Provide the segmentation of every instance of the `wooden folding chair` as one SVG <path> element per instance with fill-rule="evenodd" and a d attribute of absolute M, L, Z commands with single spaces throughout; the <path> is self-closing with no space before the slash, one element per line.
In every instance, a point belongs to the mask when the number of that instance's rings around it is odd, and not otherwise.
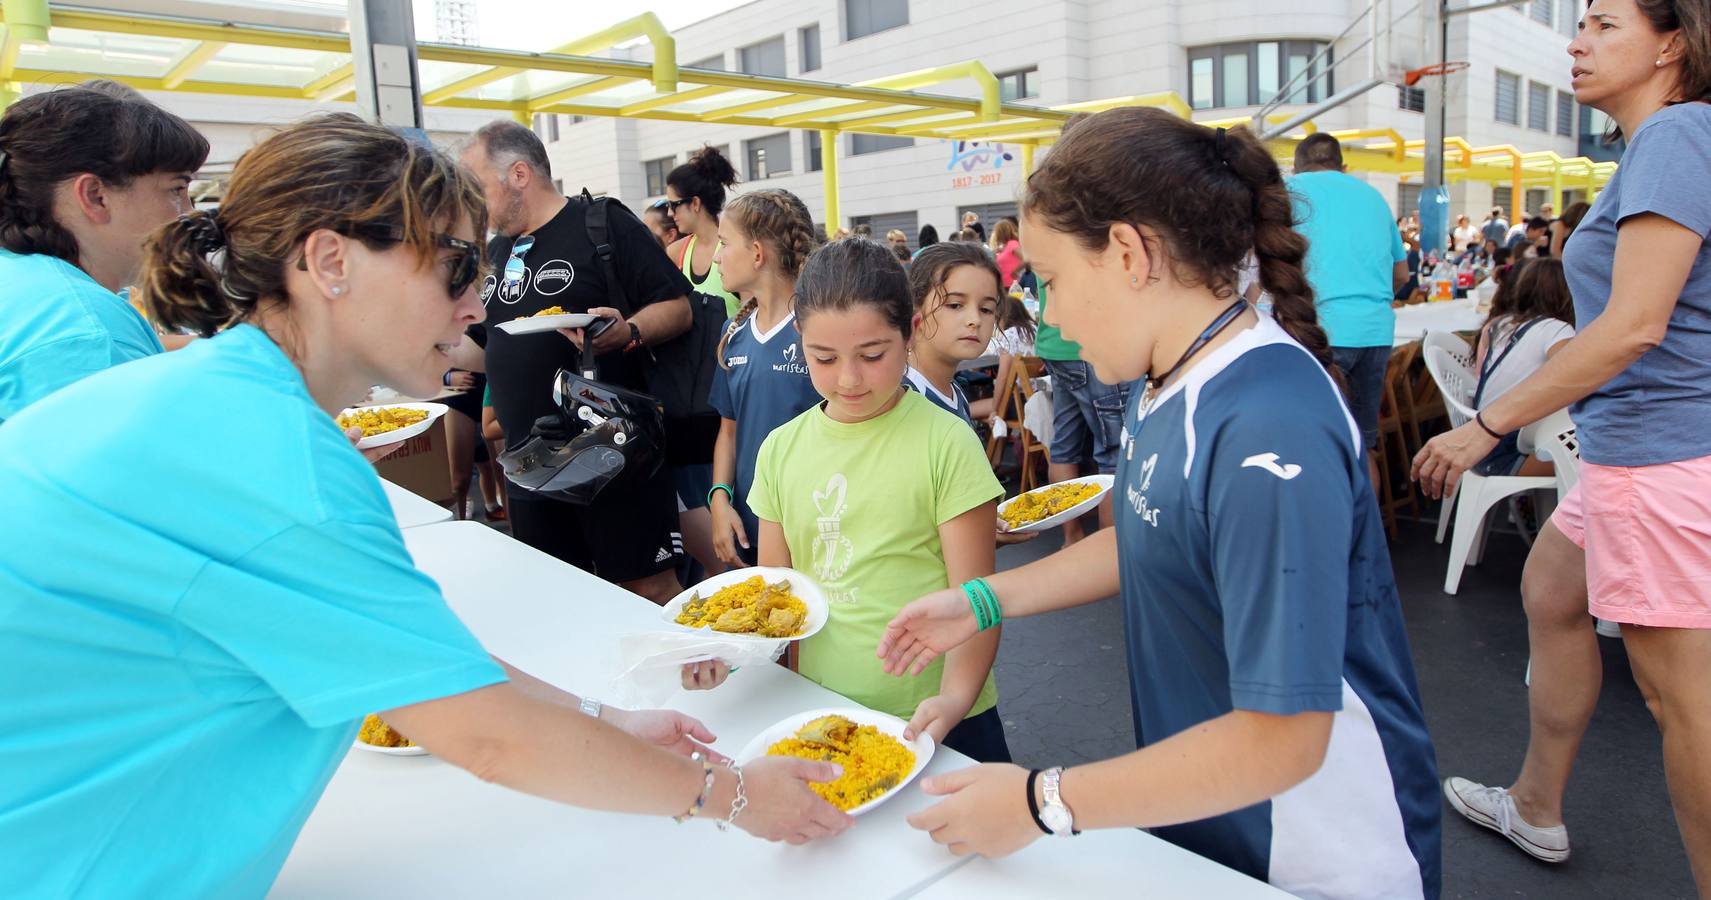
<path fill-rule="evenodd" d="M 1413 386 L 1409 380 L 1409 372 L 1420 351 L 1420 342 L 1412 342 L 1393 351 L 1387 364 L 1379 415 L 1379 445 L 1375 450 L 1381 483 L 1377 487 L 1379 504 L 1388 535 L 1396 536 L 1395 518 L 1398 509 L 1405 506 L 1415 515 L 1419 515 L 1420 507 L 1411 483 L 1405 482 L 1399 491 L 1390 470 L 1390 453 L 1393 443 L 1398 452 L 1398 459 L 1405 470 L 1413 457 L 1409 437 L 1413 424 L 1406 416 L 1413 397 Z M 1412 430 L 1413 447 L 1419 446 L 1419 432 Z"/>
<path fill-rule="evenodd" d="M 988 442 L 987 451 L 990 463 L 995 469 L 1002 463 L 1005 443 L 1013 442 L 1019 469 L 1020 490 L 1024 493 L 1038 485 L 1038 466 L 1046 461 L 1046 449 L 1027 428 L 1024 422 L 1026 404 L 1033 394 L 1030 374 L 1037 365 L 1043 369 L 1037 358 L 1019 357 L 1009 368 L 1009 377 L 997 386 L 996 415 L 1005 423 L 1008 437 L 993 436 Z"/>

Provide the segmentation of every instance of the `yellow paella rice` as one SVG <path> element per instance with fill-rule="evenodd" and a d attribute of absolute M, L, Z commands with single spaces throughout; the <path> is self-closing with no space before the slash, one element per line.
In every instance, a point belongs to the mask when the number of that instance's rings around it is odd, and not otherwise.
<path fill-rule="evenodd" d="M 554 305 L 543 309 L 529 317 L 539 317 L 568 314 L 562 307 Z"/>
<path fill-rule="evenodd" d="M 898 740 L 870 725 L 857 726 L 840 716 L 829 716 L 808 724 L 798 731 L 797 736 L 776 742 L 768 748 L 767 755 L 796 757 L 833 762 L 844 767 L 840 777 L 830 782 L 809 784 L 810 788 L 833 805 L 847 811 L 870 801 L 897 787 L 914 768 L 915 753 Z M 854 727 L 832 730 L 843 732 L 834 739 L 815 727 L 830 720 Z"/>
<path fill-rule="evenodd" d="M 1098 494 L 1101 488 L 1098 484 L 1077 483 L 1055 485 L 1020 495 L 1008 504 L 999 514 L 1008 528 L 1013 530 L 1039 521 L 1066 510 Z"/>
<path fill-rule="evenodd" d="M 361 428 L 365 437 L 387 432 L 417 424 L 427 418 L 429 414 L 425 411 L 399 407 L 373 407 L 354 410 L 337 416 L 337 423 L 341 429 L 348 429 L 354 426 Z"/>
<path fill-rule="evenodd" d="M 415 744 L 385 723 L 378 715 L 370 714 L 365 718 L 358 737 L 363 743 L 379 747 L 395 748 L 414 747 Z"/>
<path fill-rule="evenodd" d="M 801 635 L 807 620 L 807 605 L 791 592 L 791 584 L 786 579 L 769 585 L 758 575 L 726 587 L 705 598 L 693 593 L 675 620 L 679 624 L 697 628 L 710 628 L 716 632 L 750 634 L 775 638 L 787 638 Z"/>

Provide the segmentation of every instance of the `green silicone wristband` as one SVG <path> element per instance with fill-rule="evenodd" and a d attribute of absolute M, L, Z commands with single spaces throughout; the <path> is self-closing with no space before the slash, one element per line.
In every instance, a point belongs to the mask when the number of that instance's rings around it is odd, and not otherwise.
<path fill-rule="evenodd" d="M 977 631 L 983 631 L 991 627 L 988 614 L 985 608 L 981 597 L 971 582 L 962 585 L 962 589 L 969 600 L 977 622 Z"/>
<path fill-rule="evenodd" d="M 712 486 L 707 495 L 707 503 L 710 508 L 712 500 L 715 493 L 722 490 L 727 494 L 728 499 L 734 502 L 734 489 L 729 485 L 723 483 L 719 483 Z"/>
<path fill-rule="evenodd" d="M 972 582 L 980 592 L 988 607 L 988 618 L 992 627 L 1002 623 L 1002 610 L 993 591 L 987 581 L 983 578 L 976 578 Z"/>

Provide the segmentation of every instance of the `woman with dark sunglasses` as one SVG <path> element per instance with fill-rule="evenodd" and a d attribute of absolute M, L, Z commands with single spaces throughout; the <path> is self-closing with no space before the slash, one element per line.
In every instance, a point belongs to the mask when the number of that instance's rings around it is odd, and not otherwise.
<path fill-rule="evenodd" d="M 185 216 L 156 233 L 145 253 L 139 287 L 155 320 L 211 338 L 89 377 L 33 405 L 0 428 L 0 494 L 25 528 L 0 542 L 0 814 L 0 882 L 9 896 L 265 896 L 294 839 L 370 711 L 443 760 L 515 790 L 596 809 L 725 820 L 766 838 L 801 841 L 842 831 L 851 819 L 811 793 L 804 780 L 833 777 L 830 764 L 778 758 L 716 769 L 698 743 L 714 739 L 701 723 L 673 712 L 605 709 L 542 683 L 490 657 L 445 604 L 434 582 L 414 568 L 378 479 L 331 417 L 377 382 L 413 395 L 434 391 L 466 326 L 482 320 L 477 240 L 487 221 L 475 180 L 440 153 L 346 114 L 286 127 L 239 159 L 222 210 Z"/>

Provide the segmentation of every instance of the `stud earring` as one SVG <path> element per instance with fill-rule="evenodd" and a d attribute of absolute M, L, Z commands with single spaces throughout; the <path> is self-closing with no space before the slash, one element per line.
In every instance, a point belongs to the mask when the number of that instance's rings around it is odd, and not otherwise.
<path fill-rule="evenodd" d="M 341 296 L 344 290 L 343 286 L 336 285 L 331 288 L 331 293 L 335 296 Z"/>
<path fill-rule="evenodd" d="M 1138 276 L 1131 276 L 1131 284 L 1138 284 Z"/>

